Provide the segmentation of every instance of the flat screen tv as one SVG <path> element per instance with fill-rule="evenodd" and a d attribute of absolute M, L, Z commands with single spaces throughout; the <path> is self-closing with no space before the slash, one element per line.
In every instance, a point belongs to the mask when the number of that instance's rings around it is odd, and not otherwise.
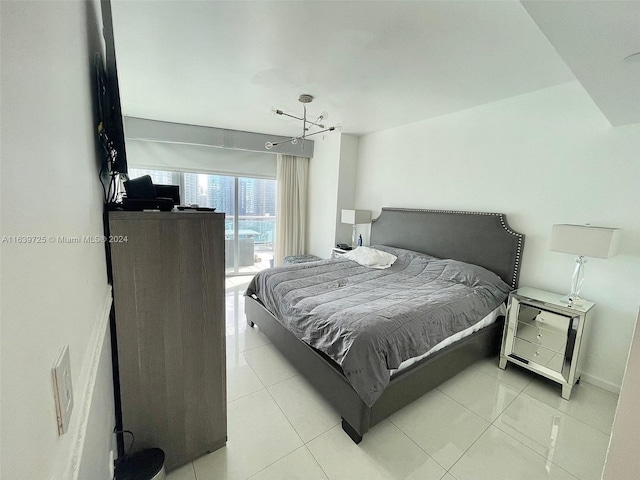
<path fill-rule="evenodd" d="M 103 34 L 105 41 L 106 56 L 104 66 L 100 58 L 96 60 L 96 67 L 98 74 L 98 79 L 100 114 L 101 140 L 104 146 L 107 141 L 113 150 L 107 157 L 109 172 L 126 175 L 128 171 L 122 112 L 120 98 L 115 49 L 111 4 L 111 0 L 101 0 L 101 8 L 103 24 Z"/>

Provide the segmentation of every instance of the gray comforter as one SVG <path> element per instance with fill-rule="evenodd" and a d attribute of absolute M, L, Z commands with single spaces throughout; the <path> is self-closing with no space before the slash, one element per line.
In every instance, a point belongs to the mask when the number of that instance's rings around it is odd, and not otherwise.
<path fill-rule="evenodd" d="M 268 269 L 257 274 L 249 285 L 246 294 L 256 296 L 275 317 L 296 336 L 311 346 L 323 352 L 341 366 L 344 374 L 365 403 L 371 407 L 390 381 L 389 369 L 396 369 L 402 361 L 425 353 L 442 340 L 477 323 L 505 300 L 510 289 L 498 276 L 481 267 L 452 260 L 439 259 L 415 252 L 384 246 L 375 246 L 399 257 L 390 268 L 383 270 L 367 268 L 353 261 L 339 258 Z"/>

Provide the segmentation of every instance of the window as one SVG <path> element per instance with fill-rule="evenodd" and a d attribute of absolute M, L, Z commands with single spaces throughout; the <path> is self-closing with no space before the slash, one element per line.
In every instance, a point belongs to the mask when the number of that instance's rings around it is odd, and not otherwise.
<path fill-rule="evenodd" d="M 146 175 L 150 176 L 154 184 L 166 185 L 167 184 L 176 184 L 179 178 L 179 174 L 174 172 L 168 171 L 155 170 L 143 169 L 129 169 L 129 178 L 133 179 L 139 177 Z"/>
<path fill-rule="evenodd" d="M 246 275 L 272 266 L 275 239 L 276 211 L 276 180 L 270 179 L 185 172 L 176 172 L 129 168 L 129 178 L 136 178 L 143 175 L 150 175 L 155 184 L 175 184 L 180 185 L 181 202 L 185 205 L 196 205 L 213 208 L 225 214 L 225 266 L 227 275 Z"/>

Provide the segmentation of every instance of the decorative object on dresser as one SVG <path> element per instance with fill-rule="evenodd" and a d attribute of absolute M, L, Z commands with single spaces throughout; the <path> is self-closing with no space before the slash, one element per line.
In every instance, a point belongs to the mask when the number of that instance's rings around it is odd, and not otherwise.
<path fill-rule="evenodd" d="M 583 300 L 580 304 L 570 303 L 562 295 L 532 288 L 524 287 L 512 292 L 509 297 L 499 364 L 501 369 L 505 369 L 508 362 L 512 362 L 538 374 L 562 384 L 562 398 L 569 400 L 573 386 L 579 381 L 577 370 L 583 331 L 589 311 L 594 307 L 595 303 Z"/>
<path fill-rule="evenodd" d="M 587 260 L 583 257 L 610 258 L 616 254 L 619 229 L 584 225 L 557 224 L 552 227 L 550 250 L 578 255 L 574 272 L 571 283 L 571 292 L 565 297 L 569 304 L 577 305 L 582 302 L 579 294 L 584 278 L 584 265 Z"/>
<path fill-rule="evenodd" d="M 110 244 L 114 295 L 118 369 L 123 429 L 134 432 L 136 450 L 159 446 L 166 454 L 165 467 L 170 470 L 203 454 L 224 446 L 226 442 L 226 405 L 224 263 L 224 214 L 192 211 L 176 212 L 141 212 L 109 211 L 110 236 L 127 240 Z"/>
<path fill-rule="evenodd" d="M 124 184 L 126 195 L 123 199 L 122 204 L 118 206 L 124 210 L 133 211 L 137 211 L 157 209 L 164 211 L 171 211 L 175 205 L 180 204 L 179 186 L 175 185 L 154 185 L 152 179 L 148 174 L 137 178 L 125 181 Z"/>
<path fill-rule="evenodd" d="M 358 224 L 367 224 L 371 223 L 371 211 L 367 210 L 356 210 L 342 209 L 341 214 L 341 223 L 353 225 L 352 236 L 352 240 L 351 245 L 354 249 L 356 246 L 356 228 Z"/>

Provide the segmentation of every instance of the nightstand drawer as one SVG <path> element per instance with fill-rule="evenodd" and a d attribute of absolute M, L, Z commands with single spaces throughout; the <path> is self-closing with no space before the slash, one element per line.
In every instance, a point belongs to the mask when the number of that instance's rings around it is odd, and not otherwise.
<path fill-rule="evenodd" d="M 553 351 L 561 353 L 564 353 L 567 341 L 567 337 L 566 334 L 561 334 L 555 331 L 545 328 L 539 328 L 533 324 L 520 321 L 517 325 L 516 333 L 516 337 L 526 340 L 534 344 L 537 344 Z"/>
<path fill-rule="evenodd" d="M 556 353 L 557 352 L 552 351 L 540 346 L 515 337 L 512 353 L 527 360 L 531 361 L 543 366 L 550 362 Z"/>
<path fill-rule="evenodd" d="M 546 365 L 549 368 L 560 373 L 563 373 L 564 361 L 564 353 L 556 353 L 553 357 Z"/>
<path fill-rule="evenodd" d="M 551 312 L 528 305 L 522 305 L 518 315 L 518 321 L 522 323 L 528 324 L 536 328 L 543 328 L 559 334 L 566 338 L 571 320 L 570 317 Z"/>

